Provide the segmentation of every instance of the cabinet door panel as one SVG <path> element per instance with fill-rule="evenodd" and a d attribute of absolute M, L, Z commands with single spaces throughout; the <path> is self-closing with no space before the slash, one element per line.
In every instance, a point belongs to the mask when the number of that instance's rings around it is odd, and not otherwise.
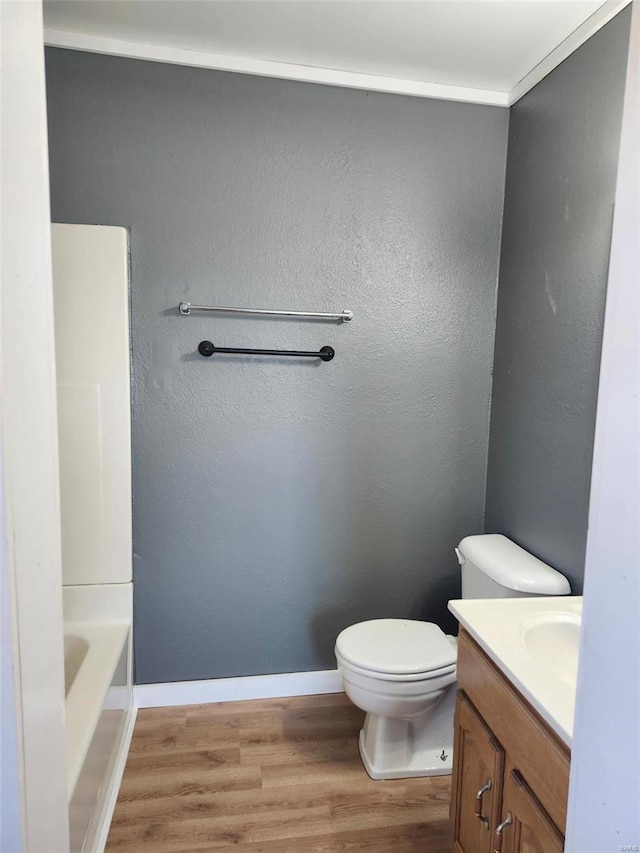
<path fill-rule="evenodd" d="M 454 745 L 454 771 L 452 796 L 453 840 L 455 853 L 492 853 L 493 830 L 497 825 L 501 804 L 501 791 L 504 763 L 504 752 L 465 694 L 459 691 L 456 702 Z M 484 788 L 480 800 L 477 795 Z"/>
<path fill-rule="evenodd" d="M 564 846 L 564 838 L 518 772 L 511 770 L 505 780 L 503 792 L 502 814 L 511 819 L 511 823 L 504 827 L 502 840 L 494 834 L 495 850 L 505 853 L 562 853 Z"/>

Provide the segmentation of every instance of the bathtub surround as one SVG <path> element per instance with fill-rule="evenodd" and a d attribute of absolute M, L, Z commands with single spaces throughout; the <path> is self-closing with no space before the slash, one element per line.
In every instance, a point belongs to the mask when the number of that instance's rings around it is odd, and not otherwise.
<path fill-rule="evenodd" d="M 501 532 L 568 576 L 575 594 L 582 590 L 597 393 L 626 61 L 631 10 L 629 6 L 511 108 L 492 399 L 485 524 L 486 532 Z"/>
<path fill-rule="evenodd" d="M 132 581 L 131 437 L 128 241 L 126 229 L 72 224 L 52 224 L 52 252 L 56 341 L 57 394 L 59 430 L 63 585 L 104 584 L 126 584 Z"/>
<path fill-rule="evenodd" d="M 451 544 L 482 530 L 491 363 L 508 114 L 499 108 L 407 98 L 58 50 L 47 50 L 53 218 L 125 226 L 130 229 L 132 277 L 134 542 L 136 682 L 146 683 L 332 669 L 334 637 L 348 624 L 379 616 L 407 616 L 443 622 L 447 601 L 459 593 L 457 562 Z M 178 314 L 179 301 L 300 310 L 354 310 L 355 320 L 344 324 Z M 221 345 L 313 350 L 328 343 L 337 351 L 330 364 L 234 357 L 204 359 L 195 352 L 202 338 Z"/>

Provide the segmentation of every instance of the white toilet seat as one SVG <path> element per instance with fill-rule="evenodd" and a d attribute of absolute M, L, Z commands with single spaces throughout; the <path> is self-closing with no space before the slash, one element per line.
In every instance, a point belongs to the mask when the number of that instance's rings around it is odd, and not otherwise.
<path fill-rule="evenodd" d="M 414 620 L 392 619 L 371 620 L 353 625 L 342 631 L 336 640 L 335 653 L 340 664 L 353 672 L 381 680 L 394 681 L 424 681 L 443 676 L 455 671 L 457 652 L 456 639 L 448 637 L 436 624 Z"/>
<path fill-rule="evenodd" d="M 383 670 L 366 668 L 355 664 L 343 658 L 336 649 L 336 657 L 339 667 L 354 674 L 382 681 L 395 682 L 422 682 L 434 680 L 451 674 L 455 674 L 456 668 L 456 663 L 442 668 L 423 672 L 417 672 L 409 674 L 403 674 L 389 673 Z"/>
<path fill-rule="evenodd" d="M 456 667 L 444 671 L 440 670 L 432 676 L 415 677 L 389 677 L 388 674 L 357 669 L 349 664 L 345 664 L 338 660 L 338 667 L 346 690 L 348 684 L 360 692 L 364 690 L 370 697 L 373 693 L 379 697 L 386 697 L 393 700 L 408 699 L 412 697 L 426 697 L 437 693 L 450 685 L 455 683 L 457 679 Z"/>

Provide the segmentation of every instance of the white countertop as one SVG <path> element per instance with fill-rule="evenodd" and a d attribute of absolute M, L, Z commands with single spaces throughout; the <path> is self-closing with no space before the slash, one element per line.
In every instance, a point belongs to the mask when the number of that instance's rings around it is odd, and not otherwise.
<path fill-rule="evenodd" d="M 555 597 L 467 600 L 450 601 L 448 607 L 464 628 L 566 744 L 571 747 L 575 704 L 579 633 L 582 611 L 582 597 L 562 596 Z"/>

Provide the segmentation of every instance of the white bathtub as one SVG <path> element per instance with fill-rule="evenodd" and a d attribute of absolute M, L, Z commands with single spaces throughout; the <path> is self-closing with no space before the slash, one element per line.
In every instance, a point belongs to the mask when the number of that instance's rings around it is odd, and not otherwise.
<path fill-rule="evenodd" d="M 105 705 L 114 705 L 112 691 L 121 685 L 111 685 L 126 644 L 130 626 L 124 622 L 83 622 L 65 624 L 65 682 L 66 704 L 67 777 L 69 796 L 73 793 Z"/>
<path fill-rule="evenodd" d="M 71 853 L 97 853 L 103 849 L 121 771 L 132 720 L 132 692 L 130 666 L 130 640 L 131 620 L 123 615 L 113 603 L 127 594 L 124 590 L 70 588 L 63 590 L 66 598 L 64 632 L 67 773 L 71 844 Z"/>

